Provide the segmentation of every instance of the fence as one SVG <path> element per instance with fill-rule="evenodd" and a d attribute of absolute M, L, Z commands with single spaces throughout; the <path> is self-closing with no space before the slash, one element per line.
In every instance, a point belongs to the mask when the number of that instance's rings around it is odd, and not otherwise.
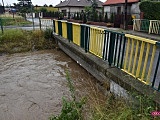
<path fill-rule="evenodd" d="M 160 79 L 158 75 L 158 73 L 160 73 L 159 65 L 160 61 L 160 43 L 157 43 L 159 42 L 128 34 L 126 34 L 115 32 L 108 30 L 96 27 L 88 26 L 89 25 L 70 23 L 71 22 L 52 20 L 60 24 L 54 24 L 54 29 L 60 29 L 57 34 L 68 39 L 71 43 L 72 42 L 86 51 L 84 52 L 89 52 L 108 62 L 110 66 L 111 65 L 114 66 L 124 71 L 130 75 L 136 78 L 145 84 L 151 86 L 155 89 L 159 91 L 160 91 Z"/>
<path fill-rule="evenodd" d="M 160 21 L 158 20 L 154 20 L 140 19 L 134 19 L 133 22 L 133 30 L 135 31 L 139 31 L 148 32 L 150 34 L 151 33 L 156 34 L 160 34 Z"/>
<path fill-rule="evenodd" d="M 40 19 L 39 17 L 39 21 L 40 29 L 44 29 L 49 28 L 53 29 L 53 20 L 49 19 Z"/>

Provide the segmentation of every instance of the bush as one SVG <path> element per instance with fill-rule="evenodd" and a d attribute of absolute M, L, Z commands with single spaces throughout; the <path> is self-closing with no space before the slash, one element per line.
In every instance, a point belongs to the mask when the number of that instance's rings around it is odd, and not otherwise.
<path fill-rule="evenodd" d="M 98 16 L 97 12 L 94 12 L 93 15 L 93 21 L 96 22 L 98 21 Z"/>
<path fill-rule="evenodd" d="M 41 9 L 38 11 L 43 12 L 44 12 L 44 13 L 48 11 L 45 7 L 41 7 L 43 8 L 39 8 Z"/>
<path fill-rule="evenodd" d="M 49 39 L 53 38 L 53 30 L 49 28 L 47 28 L 44 32 L 44 37 L 45 39 Z"/>
<path fill-rule="evenodd" d="M 30 50 L 30 43 L 27 38 L 26 36 L 27 32 L 22 30 L 18 30 L 12 29 L 14 30 L 6 30 L 2 36 L 1 34 L 0 41 L 0 53 L 12 53 L 17 52 L 28 51 L 29 48 Z"/>
<path fill-rule="evenodd" d="M 51 35 L 52 30 L 48 29 L 45 31 L 44 32 L 39 30 L 31 31 L 22 30 L 18 29 L 9 29 L 11 30 L 6 30 L 5 29 L 4 34 L 1 34 L 0 41 L 0 53 L 10 53 L 23 52 L 36 50 L 49 49 L 54 47 L 55 46 L 55 42 L 52 37 L 52 33 Z"/>
<path fill-rule="evenodd" d="M 103 18 L 102 19 L 102 14 L 100 12 L 99 17 L 99 22 L 102 22 Z"/>
<path fill-rule="evenodd" d="M 110 22 L 113 23 L 114 23 L 114 17 L 115 17 L 114 13 L 111 13 Z"/>
<path fill-rule="evenodd" d="M 141 12 L 144 12 L 144 18 L 147 19 L 152 20 L 150 19 L 155 20 L 160 20 L 160 2 L 145 1 L 143 2 L 141 2 L 139 7 L 140 7 Z"/>

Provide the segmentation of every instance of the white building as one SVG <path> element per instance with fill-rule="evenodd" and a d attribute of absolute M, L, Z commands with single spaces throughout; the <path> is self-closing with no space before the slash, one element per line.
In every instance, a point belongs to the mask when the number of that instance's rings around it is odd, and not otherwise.
<path fill-rule="evenodd" d="M 65 0 L 54 7 L 58 8 L 59 12 L 63 12 L 64 14 L 64 15 L 68 16 L 68 13 L 72 14 L 76 12 L 82 12 L 83 9 L 83 12 L 86 6 L 91 6 L 93 1 L 94 0 Z M 103 7 L 102 4 L 104 3 L 98 0 L 96 0 L 97 6 L 98 4 L 97 9 L 99 11 L 101 11 L 101 8 Z"/>

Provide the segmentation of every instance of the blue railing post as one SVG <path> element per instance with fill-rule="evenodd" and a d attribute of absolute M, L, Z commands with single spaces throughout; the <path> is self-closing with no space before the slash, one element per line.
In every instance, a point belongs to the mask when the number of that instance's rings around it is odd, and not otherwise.
<path fill-rule="evenodd" d="M 124 39 L 122 51 L 122 55 L 121 59 L 120 68 L 122 68 L 123 64 L 124 56 L 126 43 L 126 37 L 124 35 Z"/>
<path fill-rule="evenodd" d="M 62 36 L 62 22 L 60 21 L 58 21 L 58 34 Z"/>
<path fill-rule="evenodd" d="M 84 47 L 85 52 L 88 52 L 89 50 L 89 46 L 90 32 L 90 27 L 86 25 L 83 25 L 82 23 L 81 28 L 81 38 L 80 45 L 83 49 Z"/>
<path fill-rule="evenodd" d="M 72 23 L 68 22 L 67 23 L 67 39 L 70 41 L 68 42 L 73 41 L 73 32 Z"/>
<path fill-rule="evenodd" d="M 115 41 L 115 33 L 111 32 L 111 37 L 110 35 L 111 40 L 110 38 L 109 52 L 108 60 L 110 67 L 113 62 L 113 57 L 114 51 L 114 47 L 115 43 L 114 45 Z"/>

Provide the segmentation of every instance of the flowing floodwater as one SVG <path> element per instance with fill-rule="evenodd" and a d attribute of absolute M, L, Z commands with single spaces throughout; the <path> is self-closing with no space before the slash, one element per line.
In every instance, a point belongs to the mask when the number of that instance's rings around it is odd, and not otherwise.
<path fill-rule="evenodd" d="M 47 120 L 50 115 L 55 114 L 55 115 L 59 114 L 62 106 L 62 97 L 70 98 L 70 94 L 65 75 L 65 71 L 68 70 L 72 79 L 76 84 L 80 84 L 80 82 L 86 82 L 90 79 L 95 79 L 75 62 L 60 50 L 48 50 L 46 51 L 41 51 L 25 53 L 16 53 L 18 54 L 0 56 L 0 120 Z M 87 89 L 87 85 L 79 85 L 79 88 L 83 88 L 76 91 L 81 91 L 85 93 L 84 88 L 85 86 Z"/>

